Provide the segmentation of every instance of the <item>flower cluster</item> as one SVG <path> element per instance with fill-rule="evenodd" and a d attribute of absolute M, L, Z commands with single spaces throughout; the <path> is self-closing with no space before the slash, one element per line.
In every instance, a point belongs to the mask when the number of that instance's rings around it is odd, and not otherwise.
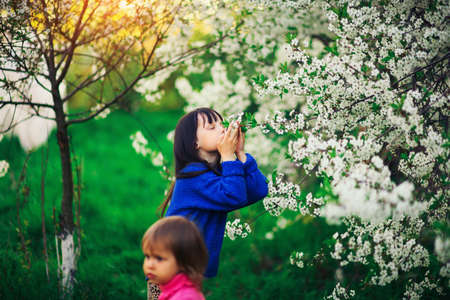
<path fill-rule="evenodd" d="M 138 154 L 140 154 L 145 157 L 150 156 L 153 165 L 156 166 L 163 166 L 164 164 L 164 158 L 161 152 L 155 151 L 147 147 L 148 143 L 146 139 L 143 135 L 141 131 L 137 131 L 136 133 L 130 136 L 130 138 L 132 141 L 132 145 L 135 150 Z"/>
<path fill-rule="evenodd" d="M 314 197 L 312 193 L 309 193 L 305 196 L 301 194 L 300 186 L 291 182 L 284 180 L 285 175 L 281 173 L 275 175 L 274 173 L 268 187 L 269 192 L 267 197 L 263 201 L 265 209 L 273 216 L 278 216 L 286 209 L 293 211 L 299 211 L 301 215 L 306 215 L 321 216 L 321 208 L 325 202 L 322 197 Z"/>
<path fill-rule="evenodd" d="M 186 111 L 190 111 L 200 106 L 212 107 L 217 111 L 219 111 L 224 114 L 231 114 L 240 112 L 250 104 L 249 98 L 250 92 L 250 86 L 248 85 L 246 77 L 241 77 L 235 82 L 233 82 L 227 78 L 227 73 L 224 65 L 217 59 L 210 70 L 212 78 L 212 81 L 208 81 L 204 83 L 201 90 L 199 91 L 194 90 L 186 77 L 181 77 L 176 80 L 175 85 L 180 94 L 187 100 L 188 104 L 185 108 Z"/>
<path fill-rule="evenodd" d="M 375 285 L 384 286 L 400 278 L 401 274 L 406 274 L 410 271 L 429 266 L 430 262 L 429 253 L 426 248 L 419 244 L 416 239 L 424 228 L 424 222 L 417 218 L 404 217 L 403 219 L 397 221 L 391 220 L 377 224 L 361 221 L 356 218 L 351 218 L 347 220 L 349 226 L 347 231 L 340 234 L 336 232 L 333 236 L 336 242 L 334 246 L 334 252 L 330 253 L 333 258 L 339 261 L 342 267 L 350 263 L 359 263 L 365 265 L 371 264 L 375 266 L 370 277 L 370 282 Z"/>
<path fill-rule="evenodd" d="M 375 223 L 382 222 L 388 218 L 392 217 L 396 220 L 405 216 L 417 217 L 428 208 L 429 202 L 417 202 L 413 197 L 414 185 L 408 182 L 404 182 L 398 185 L 391 181 L 390 177 L 391 173 L 385 165 L 380 168 L 376 168 L 377 161 L 377 157 L 372 157 L 372 164 L 359 163 L 351 166 L 346 172 L 341 172 L 346 176 L 338 177 L 333 177 L 331 184 L 334 193 L 339 199 L 339 203 L 329 203 L 324 209 L 324 214 L 330 222 L 338 222 L 343 217 L 350 215 L 355 215 L 365 220 Z"/>
<path fill-rule="evenodd" d="M 9 163 L 7 161 L 3 160 L 1 161 L 0 162 L 0 177 L 1 177 L 5 176 L 8 171 L 9 165 Z"/>
<path fill-rule="evenodd" d="M 273 116 L 267 114 L 265 120 L 264 126 L 266 127 L 262 132 L 269 133 L 270 129 L 274 131 L 280 135 L 284 134 L 289 133 L 295 134 L 303 130 L 305 125 L 305 119 L 303 113 L 297 113 L 293 109 L 289 114 L 289 118 L 285 117 L 281 111 L 275 111 Z"/>
<path fill-rule="evenodd" d="M 437 259 L 441 262 L 446 263 L 450 261 L 450 237 L 446 236 L 442 236 L 438 235 L 435 240 L 434 246 L 437 257 Z"/>
<path fill-rule="evenodd" d="M 275 140 L 271 139 L 259 129 L 247 131 L 246 135 L 245 150 L 253 155 L 263 170 L 267 170 L 268 173 L 271 170 L 277 170 L 278 172 L 282 172 L 288 175 L 295 171 L 292 164 L 289 160 L 285 159 L 287 150 Z"/>
<path fill-rule="evenodd" d="M 251 4 L 265 7 L 280 8 L 284 8 L 297 9 L 297 10 L 309 8 L 310 6 L 313 1 L 309 0 L 294 1 L 290 0 L 248 0 L 249 4 Z"/>
<path fill-rule="evenodd" d="M 442 265 L 439 271 L 439 275 L 447 281 L 447 286 L 450 286 L 450 239 L 448 236 L 444 236 L 438 235 L 435 240 L 434 246 L 437 259 Z"/>
<path fill-rule="evenodd" d="M 304 263 L 302 259 L 304 255 L 304 253 L 303 252 L 299 252 L 295 251 L 296 252 L 291 253 L 290 260 L 290 264 L 295 265 L 300 268 L 302 268 L 304 267 Z"/>
<path fill-rule="evenodd" d="M 324 201 L 322 197 L 313 197 L 313 196 L 312 192 L 308 193 L 306 197 L 306 201 L 304 203 L 300 203 L 299 207 L 300 211 L 301 214 L 306 215 L 320 216 L 321 214 L 321 208 L 324 204 Z"/>
<path fill-rule="evenodd" d="M 403 298 L 405 300 L 419 300 L 425 291 L 428 290 L 438 289 L 439 293 L 443 296 L 443 291 L 439 288 L 438 287 L 436 283 L 430 281 L 429 275 L 430 276 L 429 271 L 427 271 L 423 280 L 419 282 L 414 282 L 411 278 L 408 282 L 408 284 L 404 293 Z"/>
<path fill-rule="evenodd" d="M 329 295 L 326 299 L 340 300 L 343 299 L 349 299 L 355 296 L 356 294 L 354 290 L 347 290 L 346 288 L 342 287 L 340 283 L 338 282 L 333 290 L 331 295 Z"/>
<path fill-rule="evenodd" d="M 263 203 L 265 208 L 270 214 L 274 216 L 278 216 L 286 209 L 293 211 L 298 211 L 298 201 L 300 198 L 300 186 L 283 180 L 284 174 L 278 174 L 275 176 L 273 176 L 268 185 L 268 196 L 264 198 Z"/>
<path fill-rule="evenodd" d="M 288 155 L 298 168 L 325 179 L 329 187 L 325 201 L 317 202 L 328 222 L 339 222 L 355 215 L 365 225 L 349 226 L 343 236 L 338 237 L 332 256 L 343 264 L 354 263 L 375 266 L 376 273 L 369 276 L 372 285 L 384 285 L 407 278 L 406 274 L 431 267 L 430 260 L 431 253 L 422 241 L 431 223 L 447 221 L 449 190 L 445 188 L 448 176 L 450 152 L 446 121 L 449 115 L 446 76 L 448 69 L 448 27 L 443 20 L 448 16 L 449 6 L 447 2 L 383 1 L 368 2 L 356 1 L 317 1 L 316 7 L 328 20 L 322 52 L 313 54 L 307 49 L 309 41 L 303 37 L 291 38 L 285 49 L 286 63 L 275 76 L 270 70 L 254 82 L 262 99 L 271 98 L 272 102 L 280 103 L 286 96 L 290 106 L 271 112 L 266 121 L 271 132 L 289 139 Z M 440 276 L 445 278 L 447 261 L 441 260 Z M 419 286 L 437 290 L 436 286 L 428 286 L 424 277 Z M 412 283 L 410 291 L 420 289 Z M 276 1 L 280 6 L 287 7 L 280 1 Z M 285 195 L 284 200 L 293 196 Z M 412 233 L 410 227 L 417 228 Z"/>
<path fill-rule="evenodd" d="M 225 237 L 227 237 L 231 240 L 235 240 L 237 236 L 238 237 L 245 238 L 251 233 L 251 228 L 249 224 L 247 223 L 241 223 L 241 219 L 236 219 L 232 222 L 228 220 L 225 227 Z"/>
<path fill-rule="evenodd" d="M 223 122 L 221 123 L 226 127 L 227 127 L 231 124 L 237 128 L 239 126 L 241 129 L 243 133 L 245 133 L 250 129 L 254 128 L 258 126 L 258 124 L 254 117 L 254 115 L 247 113 L 239 112 L 241 113 L 234 114 L 227 116 Z"/>
<path fill-rule="evenodd" d="M 94 118 L 97 119 L 104 119 L 109 115 L 111 111 L 110 108 L 108 108 L 103 109 L 103 107 L 105 106 L 101 104 L 97 104 L 97 105 L 91 108 L 91 111 L 95 113 L 96 112 L 101 110 L 102 108 L 103 110 Z"/>
<path fill-rule="evenodd" d="M 158 72 L 153 76 L 143 79 L 136 85 L 135 90 L 145 96 L 146 101 L 153 103 L 156 102 L 162 98 L 164 94 L 164 90 L 159 86 L 167 80 L 174 70 L 173 66 L 172 68 L 167 68 L 162 70 Z"/>

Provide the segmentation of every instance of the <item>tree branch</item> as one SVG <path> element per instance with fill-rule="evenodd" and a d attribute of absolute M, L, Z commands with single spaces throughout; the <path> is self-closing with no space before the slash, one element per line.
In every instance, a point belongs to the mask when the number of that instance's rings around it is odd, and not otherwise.
<path fill-rule="evenodd" d="M 41 103 L 27 102 L 10 101 L 6 101 L 0 100 L 0 108 L 4 106 L 5 105 L 21 105 L 32 106 L 41 107 L 45 107 L 53 109 L 55 107 L 53 106 L 54 105 Z"/>
<path fill-rule="evenodd" d="M 407 78 L 412 76 L 423 70 L 435 65 L 436 64 L 450 57 L 450 52 L 447 52 L 442 58 L 435 61 L 425 66 L 415 70 L 415 71 L 405 76 L 399 80 L 395 82 L 391 85 L 394 88 L 396 88 L 397 84 Z"/>
<path fill-rule="evenodd" d="M 68 71 L 72 61 L 73 55 L 75 48 L 76 41 L 82 31 L 82 28 L 80 27 L 82 19 L 86 11 L 88 3 L 89 2 L 85 0 L 83 4 L 83 7 L 76 24 L 74 34 L 71 39 L 70 42 L 70 46 L 68 50 L 68 56 L 66 60 L 65 59 L 65 64 L 58 78 L 56 78 L 56 86 L 59 86 L 64 79 Z M 59 69 L 55 69 L 55 73 L 57 70 Z"/>
<path fill-rule="evenodd" d="M 78 86 L 62 99 L 63 103 L 67 101 L 77 93 L 81 90 L 108 76 L 112 71 L 116 70 L 116 67 L 121 63 L 122 59 L 126 54 L 129 49 L 135 44 L 133 43 L 124 51 L 122 51 L 121 57 L 118 57 L 115 63 L 109 66 L 109 62 L 104 60 L 100 57 L 92 55 L 86 54 L 74 54 L 76 55 L 90 57 L 94 58 L 100 61 L 105 65 L 111 67 L 108 69 L 105 67 L 98 69 L 95 73 L 88 77 L 82 82 Z M 105 70 L 104 74 L 97 77 L 94 77 L 103 70 Z"/>

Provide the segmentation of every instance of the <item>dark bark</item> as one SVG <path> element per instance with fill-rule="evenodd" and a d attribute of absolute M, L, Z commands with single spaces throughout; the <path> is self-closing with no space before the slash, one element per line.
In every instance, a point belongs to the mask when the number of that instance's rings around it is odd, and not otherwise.
<path fill-rule="evenodd" d="M 57 138 L 60 154 L 62 171 L 63 191 L 60 220 L 60 231 L 59 235 L 62 237 L 66 234 L 72 234 L 74 229 L 73 214 L 73 179 L 70 152 L 68 129 L 63 109 L 63 105 L 57 88 L 53 93 L 54 105 L 57 128 Z"/>

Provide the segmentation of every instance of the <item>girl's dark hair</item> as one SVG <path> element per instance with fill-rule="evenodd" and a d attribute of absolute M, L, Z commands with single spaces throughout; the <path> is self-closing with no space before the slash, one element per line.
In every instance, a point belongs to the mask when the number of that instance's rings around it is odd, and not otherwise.
<path fill-rule="evenodd" d="M 218 120 L 223 121 L 222 116 L 214 110 L 209 108 L 199 108 L 186 114 L 179 120 L 175 129 L 174 142 L 175 175 L 176 179 L 193 177 L 207 172 L 211 170 L 220 176 L 220 153 L 216 164 L 212 166 L 206 161 L 199 157 L 198 151 L 196 147 L 198 121 L 199 117 L 205 117 L 208 123 L 212 123 L 218 121 Z M 191 172 L 181 172 L 188 164 L 193 162 L 200 162 L 205 163 L 207 169 L 201 171 Z M 163 217 L 166 209 L 172 197 L 175 182 L 173 182 L 169 190 L 167 197 L 160 207 L 161 211 L 161 217 Z"/>
<path fill-rule="evenodd" d="M 203 278 L 203 274 L 206 269 L 208 262 L 208 252 L 200 232 L 195 223 L 181 216 L 170 216 L 159 220 L 152 225 L 145 233 L 142 239 L 141 246 L 144 253 L 147 248 L 151 252 L 156 248 L 163 248 L 172 252 L 175 258 L 180 271 L 186 274 L 192 282 L 196 284 L 198 289 L 201 290 L 201 283 Z"/>

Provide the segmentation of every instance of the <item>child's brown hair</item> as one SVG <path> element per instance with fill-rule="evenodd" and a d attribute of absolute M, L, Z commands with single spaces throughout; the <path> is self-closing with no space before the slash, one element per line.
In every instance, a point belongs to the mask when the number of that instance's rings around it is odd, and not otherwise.
<path fill-rule="evenodd" d="M 152 250 L 153 247 L 163 247 L 172 252 L 181 271 L 187 275 L 197 286 L 200 290 L 204 271 L 206 270 L 208 259 L 207 249 L 202 236 L 195 223 L 181 216 L 169 216 L 161 219 L 154 223 L 145 233 L 142 239 L 142 250 L 147 249 Z"/>

